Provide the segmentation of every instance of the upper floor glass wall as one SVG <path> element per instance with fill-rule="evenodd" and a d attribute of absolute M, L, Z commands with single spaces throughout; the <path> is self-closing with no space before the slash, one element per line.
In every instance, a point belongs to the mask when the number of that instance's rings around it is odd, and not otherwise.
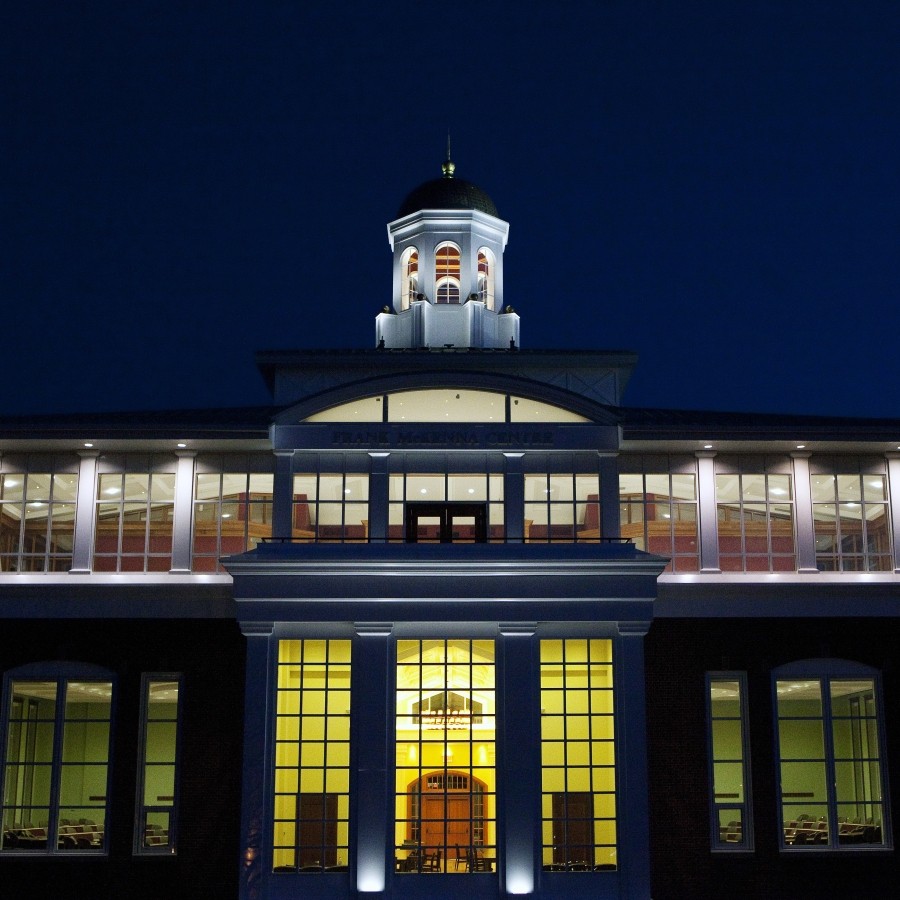
<path fill-rule="evenodd" d="M 200 472 L 195 475 L 193 520 L 192 571 L 225 571 L 218 561 L 221 557 L 251 550 L 261 541 L 272 536 L 273 474 L 264 472 Z"/>
<path fill-rule="evenodd" d="M 5 457 L 0 468 L 0 572 L 48 572 L 69 570 L 78 559 L 96 572 L 180 572 L 182 559 L 196 572 L 225 572 L 220 560 L 276 536 L 302 542 L 553 542 L 600 541 L 622 536 L 641 550 L 669 558 L 669 573 L 706 571 L 795 572 L 804 558 L 827 572 L 893 572 L 894 568 L 888 462 L 877 457 L 774 457 L 720 454 L 706 471 L 692 455 L 625 455 L 618 457 L 618 532 L 616 527 L 614 470 L 600 478 L 604 464 L 597 452 L 405 451 L 372 454 L 358 451 L 296 452 L 283 481 L 282 534 L 276 534 L 276 457 L 270 453 L 199 456 L 193 460 L 164 455 L 107 456 L 83 461 L 80 475 L 77 458 Z M 79 478 L 89 493 L 77 515 Z M 703 503 L 712 515 L 702 534 L 699 525 Z M 613 509 L 603 502 L 612 493 Z"/>
<path fill-rule="evenodd" d="M 716 458 L 716 492 L 719 564 L 722 571 L 794 571 L 796 567 L 793 485 L 790 458 L 761 457 L 744 459 Z"/>
<path fill-rule="evenodd" d="M 699 549 L 697 491 L 697 476 L 693 470 L 695 459 L 640 458 L 623 459 L 623 468 L 629 468 L 619 474 L 620 525 L 621 536 L 631 539 L 639 549 L 671 558 L 665 571 L 690 572 L 699 570 Z M 634 468 L 641 469 L 649 467 L 646 471 L 629 471 Z"/>
<path fill-rule="evenodd" d="M 78 485 L 77 460 L 57 464 L 53 460 L 35 461 L 43 470 L 0 473 L 0 572 L 55 572 L 68 571 L 72 564 L 77 489 Z M 64 471 L 52 470 L 58 465 Z"/>
<path fill-rule="evenodd" d="M 814 460 L 810 464 L 810 483 L 815 534 L 817 568 L 824 571 L 892 571 L 894 567 L 889 520 L 887 480 L 883 462 L 879 460 L 863 461 L 855 459 Z"/>
<path fill-rule="evenodd" d="M 175 501 L 175 460 L 153 471 L 109 471 L 98 474 L 95 501 L 93 568 L 97 571 L 139 572 L 146 571 L 167 571 L 172 568 L 173 529 Z"/>

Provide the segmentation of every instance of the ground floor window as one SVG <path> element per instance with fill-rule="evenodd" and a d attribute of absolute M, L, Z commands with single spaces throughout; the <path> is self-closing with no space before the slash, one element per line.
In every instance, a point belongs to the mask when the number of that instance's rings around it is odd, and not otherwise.
<path fill-rule="evenodd" d="M 707 678 L 707 693 L 709 756 L 711 780 L 712 849 L 732 851 L 753 849 L 749 755 L 747 735 L 746 673 L 730 673 L 708 673 Z"/>
<path fill-rule="evenodd" d="M 496 708 L 495 645 L 493 640 L 398 640 L 396 690 L 395 871 L 402 873 L 441 872 L 450 873 L 490 872 L 496 870 Z"/>
<path fill-rule="evenodd" d="M 29 668 L 12 672 L 7 680 L 2 733 L 7 736 L 2 753 L 2 851 L 36 853 L 103 852 L 106 848 L 106 827 L 113 683 L 108 673 L 88 666 L 69 677 L 42 677 L 38 669 Z"/>
<path fill-rule="evenodd" d="M 607 639 L 541 640 L 540 653 L 542 830 L 542 864 L 546 871 L 592 871 L 616 868 L 616 807 L 612 641 Z"/>
<path fill-rule="evenodd" d="M 273 867 L 276 872 L 317 872 L 347 870 L 349 848 L 350 710 L 351 641 L 347 640 L 280 640 L 278 647 L 274 787 Z"/>
<path fill-rule="evenodd" d="M 178 780 L 177 776 L 180 697 L 180 676 L 150 676 L 143 678 L 141 757 L 138 775 L 138 820 L 135 838 L 135 851 L 140 854 L 176 853 L 177 845 L 176 837 Z"/>
<path fill-rule="evenodd" d="M 856 849 L 889 845 L 889 831 L 883 793 L 884 777 L 878 674 L 864 666 L 832 661 L 813 660 L 776 669 L 774 686 L 777 711 L 777 741 L 780 770 L 780 808 L 784 850 L 798 851 L 814 849 Z"/>

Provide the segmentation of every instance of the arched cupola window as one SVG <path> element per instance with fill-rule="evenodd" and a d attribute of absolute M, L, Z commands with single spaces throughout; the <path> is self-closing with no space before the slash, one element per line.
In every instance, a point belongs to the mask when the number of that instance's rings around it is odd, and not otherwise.
<path fill-rule="evenodd" d="M 406 310 L 416 298 L 419 288 L 418 275 L 419 257 L 418 250 L 413 246 L 404 251 L 401 261 L 402 282 L 401 289 L 401 308 Z"/>
<path fill-rule="evenodd" d="M 461 258 L 459 246 L 449 243 L 441 243 L 435 250 L 435 298 L 437 303 L 447 303 L 458 304 L 460 300 L 460 286 Z"/>
<path fill-rule="evenodd" d="M 487 247 L 483 247 L 478 250 L 477 263 L 477 295 L 479 300 L 485 303 L 487 309 L 493 310 L 494 306 L 494 258 L 492 253 Z"/>

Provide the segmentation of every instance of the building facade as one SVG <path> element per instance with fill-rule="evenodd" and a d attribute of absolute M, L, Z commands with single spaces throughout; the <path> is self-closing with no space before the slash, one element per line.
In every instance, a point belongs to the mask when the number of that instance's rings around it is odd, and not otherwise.
<path fill-rule="evenodd" d="M 900 422 L 630 409 L 621 400 L 637 358 L 628 352 L 525 350 L 518 315 L 503 295 L 503 254 L 509 230 L 487 193 L 456 176 L 449 159 L 440 177 L 412 191 L 387 229 L 393 256 L 392 298 L 377 318 L 374 350 L 261 352 L 256 359 L 273 397 L 270 407 L 0 421 L 1 880 L 31 885 L 34 896 L 309 898 L 498 896 L 646 898 L 826 896 L 840 883 L 864 897 L 896 881 L 889 774 L 898 760 L 897 614 L 900 595 Z"/>

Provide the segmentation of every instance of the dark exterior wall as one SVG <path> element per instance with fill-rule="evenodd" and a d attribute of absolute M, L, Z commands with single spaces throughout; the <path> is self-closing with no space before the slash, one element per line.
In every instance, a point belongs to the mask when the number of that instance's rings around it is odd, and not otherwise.
<path fill-rule="evenodd" d="M 900 813 L 900 677 L 896 654 L 900 643 L 900 619 L 702 619 L 656 619 L 646 640 L 652 900 L 684 900 L 688 898 L 746 898 L 849 897 L 892 896 L 900 877 L 900 865 L 894 852 L 799 855 L 779 852 L 771 669 L 804 658 L 833 657 L 867 664 L 882 671 L 886 729 L 887 772 L 893 786 L 890 806 L 894 815 Z M 751 854 L 714 854 L 710 852 L 708 756 L 706 742 L 705 675 L 706 671 L 747 671 L 750 729 L 755 852 Z"/>
<path fill-rule="evenodd" d="M 237 896 L 244 677 L 244 640 L 233 620 L 128 620 L 12 621 L 0 621 L 0 670 L 5 671 L 27 663 L 55 660 L 81 661 L 112 669 L 118 678 L 115 705 L 109 821 L 109 855 L 103 858 L 0 857 L 0 894 L 6 895 L 5 887 L 16 885 L 16 896 L 62 900 L 149 900 L 191 898 L 232 898 Z M 178 672 L 183 675 L 179 828 L 178 852 L 176 857 L 134 857 L 133 852 L 141 678 L 143 672 Z"/>

